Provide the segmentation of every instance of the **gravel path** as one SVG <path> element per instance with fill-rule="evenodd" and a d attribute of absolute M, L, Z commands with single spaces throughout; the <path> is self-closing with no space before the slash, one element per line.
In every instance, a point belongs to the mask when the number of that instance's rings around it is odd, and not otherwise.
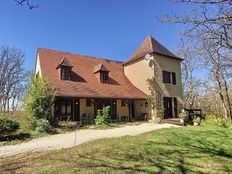
<path fill-rule="evenodd" d="M 129 135 L 136 135 L 140 134 L 154 130 L 165 128 L 176 127 L 180 127 L 175 125 L 169 124 L 161 124 L 147 123 L 143 123 L 139 125 L 129 125 L 122 127 L 110 129 L 102 130 L 97 130 L 83 129 L 74 131 L 69 133 L 53 135 L 36 139 L 23 143 L 15 145 L 9 145 L 0 147 L 0 157 L 12 156 L 13 155 L 31 152 L 40 151 L 52 150 L 72 147 L 73 146 L 82 144 L 91 141 L 99 139 L 106 138 L 119 137 Z"/>

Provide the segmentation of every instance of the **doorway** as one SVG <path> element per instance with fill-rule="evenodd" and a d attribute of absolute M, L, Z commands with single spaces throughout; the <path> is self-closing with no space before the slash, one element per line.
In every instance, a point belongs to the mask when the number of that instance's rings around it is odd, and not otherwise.
<path fill-rule="evenodd" d="M 74 106 L 74 121 L 80 121 L 80 100 L 78 99 L 74 99 L 74 104 L 73 102 Z"/>
<path fill-rule="evenodd" d="M 128 102 L 129 112 L 129 121 L 134 120 L 134 101 L 133 100 L 129 100 Z"/>
<path fill-rule="evenodd" d="M 97 111 L 100 109 L 101 111 L 104 107 L 109 106 L 110 106 L 110 111 L 109 115 L 111 116 L 111 119 L 116 119 L 117 117 L 117 103 L 115 99 L 96 99 L 95 102 L 95 112 L 97 115 Z"/>
<path fill-rule="evenodd" d="M 172 111 L 172 98 L 170 97 L 164 97 L 163 99 L 164 113 L 164 119 L 172 118 L 172 114 L 173 116 Z"/>

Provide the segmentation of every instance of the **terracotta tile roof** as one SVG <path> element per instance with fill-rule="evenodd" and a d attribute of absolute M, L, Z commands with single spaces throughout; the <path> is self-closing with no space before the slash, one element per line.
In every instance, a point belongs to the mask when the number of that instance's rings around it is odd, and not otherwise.
<path fill-rule="evenodd" d="M 40 63 L 41 67 L 41 73 L 43 77 L 48 78 L 49 82 L 49 86 L 58 89 L 58 96 L 83 97 L 90 97 L 113 98 L 143 99 L 147 96 L 144 93 L 131 84 L 131 83 L 125 75 L 123 67 L 121 62 L 113 61 L 100 58 L 96 58 L 82 55 L 62 52 L 43 48 L 39 48 L 37 54 L 39 54 Z M 57 67 L 64 57 L 68 60 L 73 67 L 72 69 L 71 78 L 73 80 L 61 80 L 59 75 L 60 69 L 56 69 Z M 103 64 L 109 71 L 109 84 L 105 84 L 101 83 L 97 77 L 97 74 L 93 74 L 94 67 L 99 64 Z"/>
<path fill-rule="evenodd" d="M 125 65 L 132 62 L 137 60 L 145 56 L 146 54 L 151 53 L 156 53 L 167 56 L 173 58 L 174 58 L 178 59 L 183 60 L 172 53 L 166 48 L 156 40 L 150 35 L 143 41 L 143 42 L 140 46 L 132 55 L 127 62 L 126 62 L 122 65 Z"/>
<path fill-rule="evenodd" d="M 96 73 L 100 71 L 105 71 L 109 72 L 109 70 L 101 63 L 95 66 L 94 67 L 94 71 L 92 72 Z"/>

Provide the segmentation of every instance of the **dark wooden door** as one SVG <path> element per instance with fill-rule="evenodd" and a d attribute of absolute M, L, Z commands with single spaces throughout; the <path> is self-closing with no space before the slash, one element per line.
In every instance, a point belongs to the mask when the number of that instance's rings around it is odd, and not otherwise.
<path fill-rule="evenodd" d="M 128 104 L 129 108 L 129 118 L 131 122 L 131 119 L 134 119 L 134 101 L 132 100 L 130 100 Z"/>
<path fill-rule="evenodd" d="M 178 116 L 177 103 L 177 98 L 175 97 L 173 98 L 174 102 L 174 115 L 176 119 Z"/>
<path fill-rule="evenodd" d="M 111 109 L 112 107 L 111 112 L 111 118 L 113 119 L 117 119 L 117 101 L 113 99 L 112 102 L 112 104 Z"/>
<path fill-rule="evenodd" d="M 165 97 L 163 98 L 164 112 L 164 119 L 171 118 L 172 118 L 172 98 L 170 97 Z"/>
<path fill-rule="evenodd" d="M 74 121 L 80 121 L 80 100 L 78 99 L 74 99 Z"/>

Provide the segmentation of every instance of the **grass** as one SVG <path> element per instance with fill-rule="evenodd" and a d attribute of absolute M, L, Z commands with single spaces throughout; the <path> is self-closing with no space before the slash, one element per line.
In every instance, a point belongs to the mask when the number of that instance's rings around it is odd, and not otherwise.
<path fill-rule="evenodd" d="M 53 127 L 53 131 L 49 133 L 49 134 L 45 132 L 41 132 L 30 130 L 30 128 L 28 125 L 28 119 L 25 113 L 23 112 L 18 112 L 20 111 L 13 113 L 3 116 L 4 115 L 0 113 L 0 118 L 4 117 L 17 121 L 20 125 L 20 126 L 19 130 L 18 130 L 12 134 L 8 135 L 0 135 L 0 146 L 7 145 L 11 145 L 20 143 L 24 142 L 40 137 L 47 136 L 51 134 L 58 134 L 72 131 L 74 126 L 70 123 L 66 122 L 61 122 L 57 125 Z M 130 123 L 111 123 L 103 125 L 95 125 L 94 123 L 86 125 L 81 129 L 110 129 L 120 127 L 127 125 L 137 125 L 143 123 L 141 122 L 134 122 Z"/>
<path fill-rule="evenodd" d="M 139 125 L 143 123 L 146 123 L 146 121 L 136 121 L 132 122 L 123 122 L 109 123 L 101 125 L 97 125 L 94 123 L 88 124 L 82 127 L 85 129 L 109 129 L 121 127 L 126 126 L 130 126 Z"/>
<path fill-rule="evenodd" d="M 85 173 L 203 173 L 213 173 L 217 174 L 224 173 L 232 173 L 232 150 L 231 146 L 232 142 L 232 129 L 215 127 L 184 127 L 182 128 L 172 128 L 159 130 L 137 136 L 128 136 L 119 138 L 105 139 L 95 141 L 68 149 L 28 154 L 0 159 L 0 173 Z"/>
<path fill-rule="evenodd" d="M 20 112 L 16 112 L 13 114 L 3 116 L 2 112 L 1 114 L 0 112 L 0 118 L 3 117 L 5 117 L 16 121 L 20 124 L 20 128 L 17 131 L 10 135 L 5 136 L 1 135 L 0 136 L 0 147 L 1 145 L 10 144 L 15 144 L 24 141 L 28 139 L 31 139 L 30 130 L 28 126 L 27 119 L 26 115 L 22 112 L 18 111 Z"/>
<path fill-rule="evenodd" d="M 5 117 L 16 121 L 20 124 L 20 128 L 15 132 L 11 134 L 7 135 L 0 135 L 0 146 L 7 145 L 16 144 L 31 140 L 32 139 L 49 135 L 48 133 L 44 132 L 32 131 L 29 126 L 28 123 L 28 118 L 24 112 L 16 112 L 8 115 L 4 115 L 0 113 L 0 118 L 3 117 L 1 118 Z M 68 123 L 63 123 L 58 126 L 54 127 L 52 132 L 49 134 L 55 134 L 64 133 L 72 130 Z"/>

